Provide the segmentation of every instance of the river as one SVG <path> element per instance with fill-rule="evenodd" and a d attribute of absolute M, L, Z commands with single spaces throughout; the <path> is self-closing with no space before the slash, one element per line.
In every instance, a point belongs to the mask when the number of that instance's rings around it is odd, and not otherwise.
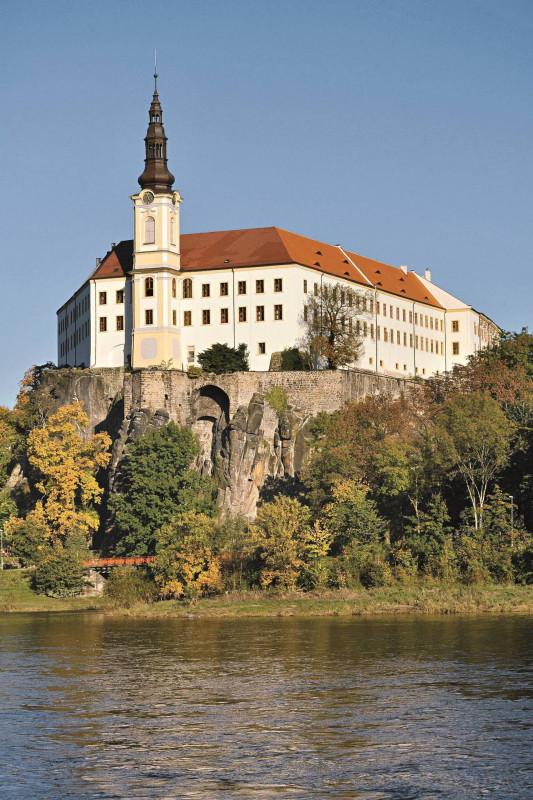
<path fill-rule="evenodd" d="M 523 617 L 284 618 L 231 620 L 123 618 L 89 614 L 8 615 L 0 616 L 0 795 L 4 800 L 65 798 L 237 798 L 364 798 L 368 800 L 426 798 L 496 798 L 500 800 L 533 798 L 532 753 L 531 621 Z"/>

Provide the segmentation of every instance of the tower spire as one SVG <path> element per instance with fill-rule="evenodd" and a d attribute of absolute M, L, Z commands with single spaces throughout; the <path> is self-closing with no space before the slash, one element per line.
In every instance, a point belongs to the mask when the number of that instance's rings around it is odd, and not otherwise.
<path fill-rule="evenodd" d="M 145 168 L 138 180 L 142 189 L 150 189 L 154 192 L 171 192 L 174 178 L 167 165 L 167 140 L 163 124 L 163 112 L 158 93 L 157 84 L 158 73 L 157 68 L 156 53 L 154 53 L 154 91 L 149 110 L 149 121 L 145 143 Z"/>

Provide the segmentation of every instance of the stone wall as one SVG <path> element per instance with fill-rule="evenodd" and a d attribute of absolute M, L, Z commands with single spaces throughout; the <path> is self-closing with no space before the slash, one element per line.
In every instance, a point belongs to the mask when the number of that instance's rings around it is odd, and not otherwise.
<path fill-rule="evenodd" d="M 207 375 L 191 379 L 184 373 L 174 370 L 141 370 L 124 376 L 124 411 L 126 415 L 134 408 L 165 409 L 173 420 L 181 424 L 188 424 L 196 418 L 195 407 L 198 397 L 205 393 L 207 387 L 215 386 L 224 391 L 229 400 L 229 413 L 232 417 L 239 407 L 248 404 L 255 393 L 263 395 L 276 386 L 283 387 L 290 405 L 309 415 L 315 415 L 321 412 L 332 413 L 349 400 L 360 400 L 369 395 L 378 394 L 397 396 L 410 389 L 414 382 L 405 379 L 383 376 L 364 371 L 285 372 L 244 372 L 222 375 Z"/>

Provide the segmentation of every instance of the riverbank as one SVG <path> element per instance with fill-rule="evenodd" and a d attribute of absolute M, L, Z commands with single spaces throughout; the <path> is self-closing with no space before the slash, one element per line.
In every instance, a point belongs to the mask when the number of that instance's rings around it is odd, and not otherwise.
<path fill-rule="evenodd" d="M 239 592 L 200 600 L 193 604 L 169 600 L 146 604 L 136 604 L 129 607 L 117 606 L 104 597 L 85 597 L 57 599 L 35 594 L 29 586 L 29 576 L 20 571 L 5 571 L 0 577 L 0 613 L 31 612 L 99 611 L 107 614 L 140 617 L 253 617 L 298 616 L 304 617 L 403 614 L 417 613 L 422 614 L 533 614 L 533 587 L 509 584 L 467 586 L 460 584 L 444 584 L 431 581 L 421 581 L 411 585 L 396 585 L 371 589 L 325 591 L 305 593 L 297 592 L 273 594 L 264 592 Z"/>

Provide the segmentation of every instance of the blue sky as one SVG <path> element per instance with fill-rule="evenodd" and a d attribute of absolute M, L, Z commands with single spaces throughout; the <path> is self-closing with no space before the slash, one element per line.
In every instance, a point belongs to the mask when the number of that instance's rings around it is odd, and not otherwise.
<path fill-rule="evenodd" d="M 153 48 L 157 47 L 170 165 L 183 196 L 182 228 L 185 232 L 276 225 L 350 248 L 367 256 L 421 270 L 430 265 L 435 281 L 510 329 L 533 328 L 533 101 L 533 4 L 527 0 L 460 0 L 387 2 L 360 0 L 206 0 L 162 2 L 23 2 L 1 4 L 0 17 L 2 187 L 0 194 L 2 258 L 0 403 L 11 404 L 25 368 L 56 357 L 55 310 L 84 279 L 111 242 L 132 236 L 131 200 L 143 163 L 143 144 L 152 85 Z"/>

